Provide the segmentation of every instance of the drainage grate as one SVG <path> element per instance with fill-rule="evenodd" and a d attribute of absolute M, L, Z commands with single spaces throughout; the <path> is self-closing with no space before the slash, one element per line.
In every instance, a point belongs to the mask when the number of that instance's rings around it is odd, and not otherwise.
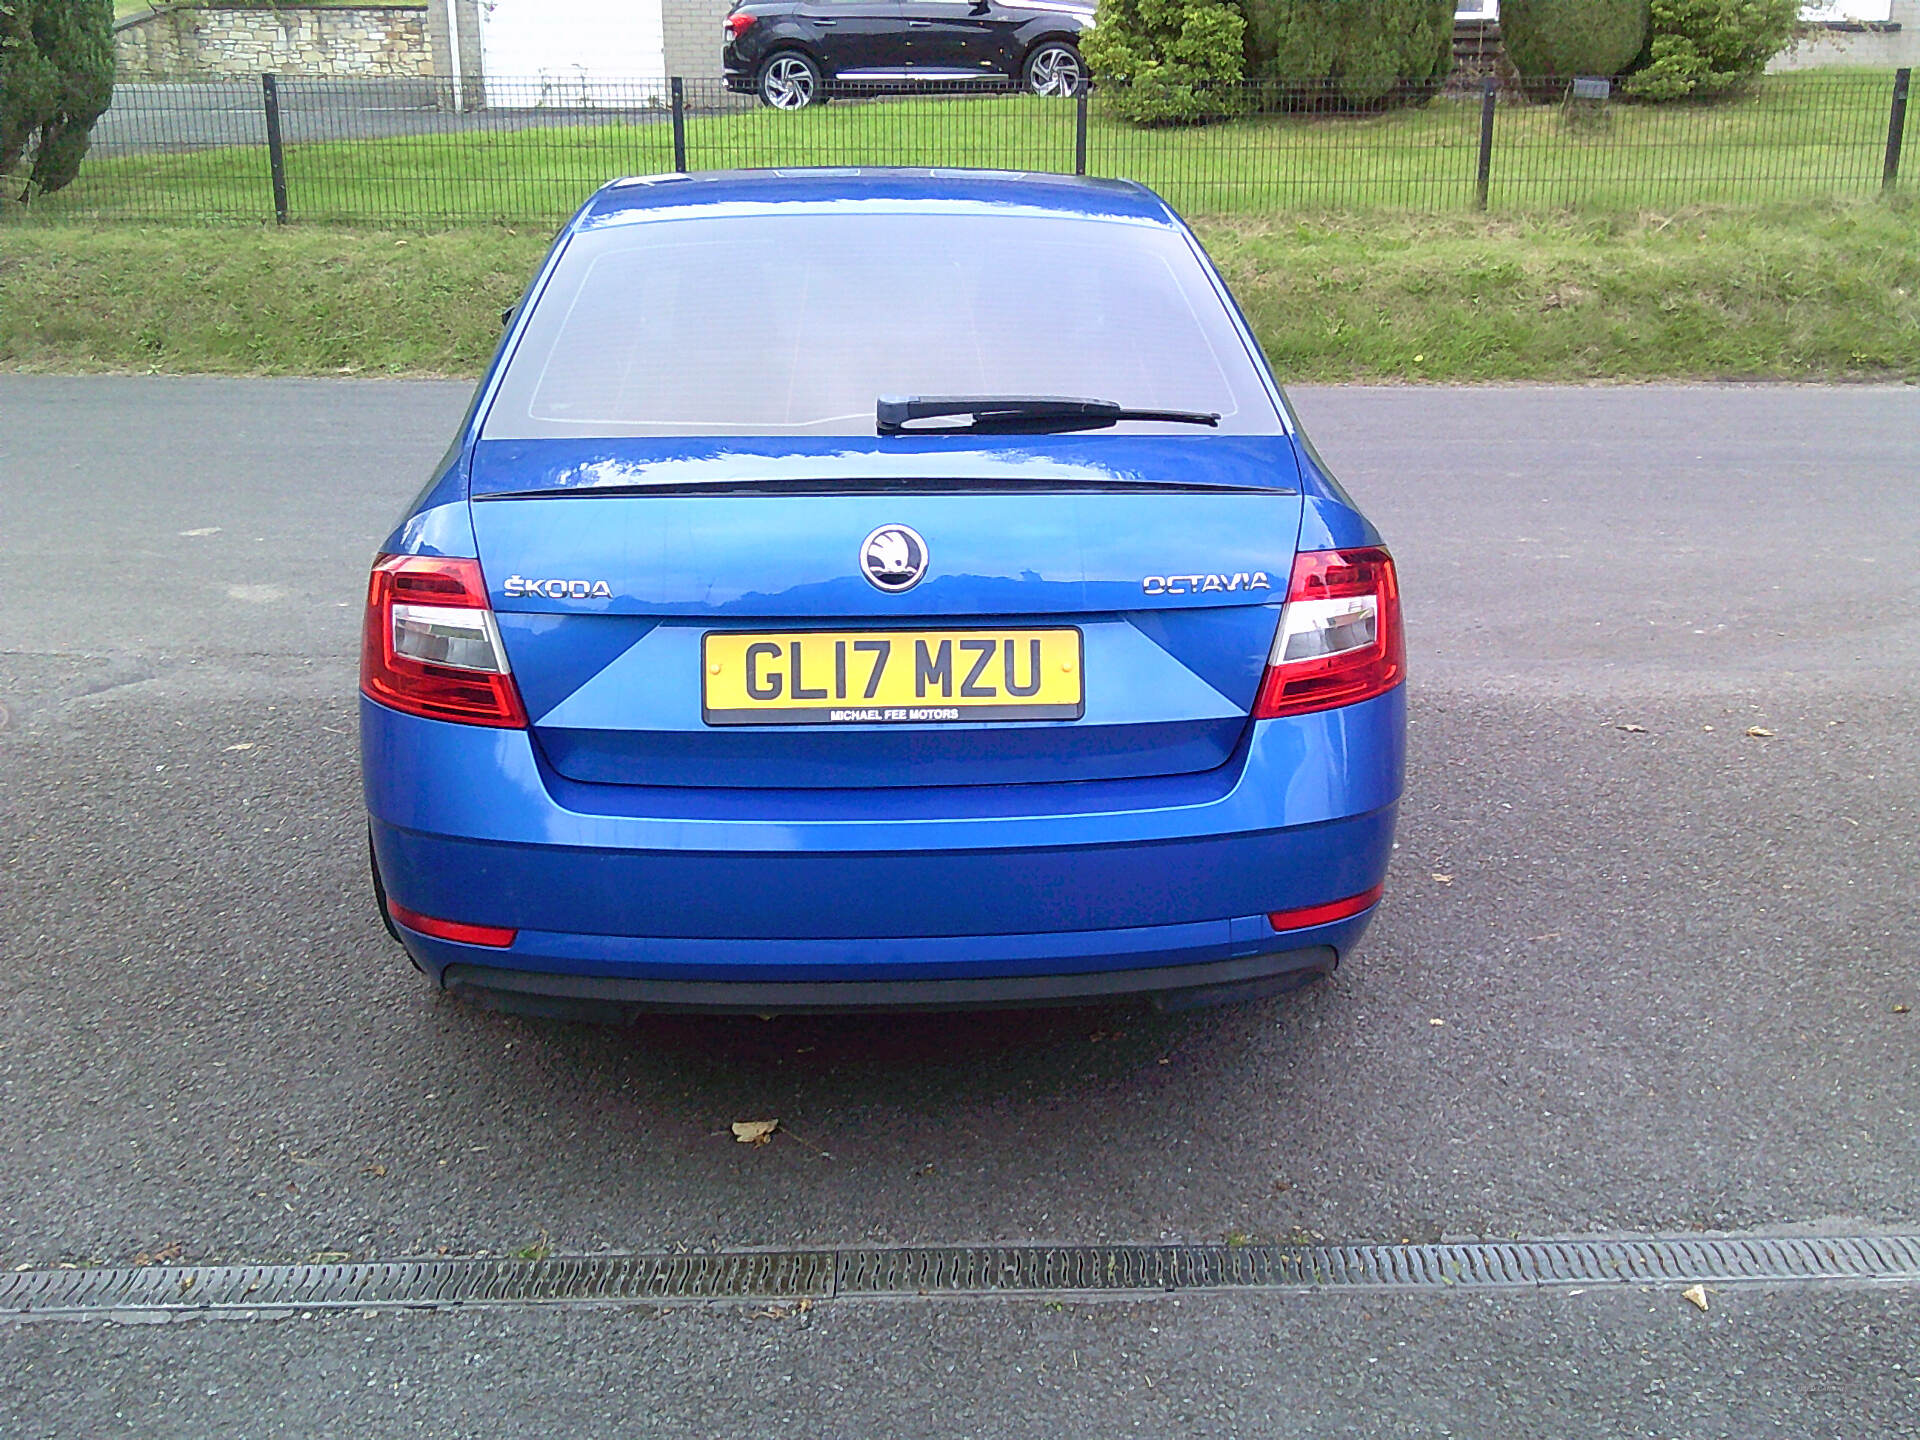
<path fill-rule="evenodd" d="M 436 1307 L 665 1300 L 749 1300 L 824 1297 L 832 1293 L 834 1255 L 819 1251 L 555 1258 L 537 1261 L 449 1260 L 287 1265 L 183 1266 L 18 1272 L 0 1276 L 0 1313 L 50 1315 L 137 1312 Z"/>
<path fill-rule="evenodd" d="M 1782 1283 L 1842 1281 L 1920 1284 L 1920 1235 L 1559 1241 L 1385 1246 L 1046 1246 L 926 1247 L 555 1258 L 536 1261 L 468 1260 L 36 1270 L 0 1275 L 0 1316 L 33 1317 L 470 1306 L 1036 1294 L 1150 1293 L 1199 1290 L 1506 1288 L 1603 1284 Z"/>

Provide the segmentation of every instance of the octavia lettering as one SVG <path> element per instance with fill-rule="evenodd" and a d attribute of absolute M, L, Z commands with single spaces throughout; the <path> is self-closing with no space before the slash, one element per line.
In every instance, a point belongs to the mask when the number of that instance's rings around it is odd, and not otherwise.
<path fill-rule="evenodd" d="M 1226 574 L 1148 575 L 1142 582 L 1143 593 L 1151 596 L 1215 593 L 1271 589 L 1268 573 L 1255 571 Z"/>

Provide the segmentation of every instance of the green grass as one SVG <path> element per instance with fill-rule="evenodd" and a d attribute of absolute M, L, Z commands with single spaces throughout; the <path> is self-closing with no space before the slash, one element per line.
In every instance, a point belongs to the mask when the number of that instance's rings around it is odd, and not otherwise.
<path fill-rule="evenodd" d="M 1711 379 L 1920 379 L 1920 205 L 1902 198 L 1606 216 L 1485 217 L 1366 213 L 1287 217 L 1201 216 L 1195 224 L 1232 283 L 1277 371 L 1285 382 Z M 484 228 L 431 232 L 309 227 L 205 227 L 14 226 L 0 230 L 0 366 L 29 370 L 472 376 L 483 366 L 498 335 L 499 310 L 515 298 L 547 243 L 545 231 Z"/>
<path fill-rule="evenodd" d="M 1557 107 L 1503 106 L 1499 109 L 1489 200 L 1494 212 L 1610 211 L 1870 193 L 1879 187 L 1892 82 L 1885 74 L 1815 71 L 1772 77 L 1751 95 L 1713 105 L 1615 106 L 1600 127 L 1570 127 Z M 1215 214 L 1362 209 L 1462 212 L 1472 209 L 1479 144 L 1479 101 L 1452 98 L 1368 118 L 1265 117 L 1195 128 L 1140 130 L 1094 115 L 1089 134 L 1089 171 L 1144 180 L 1185 211 Z M 671 130 L 658 115 L 641 123 L 596 123 L 367 141 L 291 143 L 286 161 L 289 204 L 295 220 L 366 224 L 557 223 L 606 178 L 673 169 Z M 688 162 L 693 169 L 802 165 L 897 164 L 1072 171 L 1075 108 L 1066 102 L 1010 97 L 837 103 L 798 114 L 753 110 L 688 118 Z M 273 204 L 264 148 L 229 147 L 195 153 L 91 158 L 75 185 L 33 207 L 44 217 L 202 221 L 267 218 Z M 1908 176 L 1920 171 L 1920 104 L 1909 111 Z"/>

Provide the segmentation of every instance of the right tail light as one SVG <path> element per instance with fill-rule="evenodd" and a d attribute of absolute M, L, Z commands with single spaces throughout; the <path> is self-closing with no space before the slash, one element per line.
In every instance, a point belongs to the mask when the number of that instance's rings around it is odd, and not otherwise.
<path fill-rule="evenodd" d="M 1393 560 L 1385 549 L 1371 547 L 1298 553 L 1294 562 L 1287 598 L 1252 713 L 1254 719 L 1271 719 L 1353 704 L 1383 694 L 1405 679 L 1406 663 L 1397 580 Z"/>

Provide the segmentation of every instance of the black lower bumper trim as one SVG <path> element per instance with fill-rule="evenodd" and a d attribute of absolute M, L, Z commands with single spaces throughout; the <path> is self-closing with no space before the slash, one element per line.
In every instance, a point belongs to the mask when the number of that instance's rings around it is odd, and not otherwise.
<path fill-rule="evenodd" d="M 1338 958 L 1334 948 L 1323 946 L 1191 965 L 1047 975 L 943 979 L 801 982 L 641 979 L 523 971 L 463 964 L 448 965 L 441 978 L 445 988 L 483 1005 L 533 1014 L 601 1017 L 605 1012 L 688 1011 L 712 1013 L 822 1013 L 904 1009 L 958 1010 L 1100 1003 L 1138 997 L 1168 1009 L 1195 1008 L 1282 993 L 1334 969 Z"/>

